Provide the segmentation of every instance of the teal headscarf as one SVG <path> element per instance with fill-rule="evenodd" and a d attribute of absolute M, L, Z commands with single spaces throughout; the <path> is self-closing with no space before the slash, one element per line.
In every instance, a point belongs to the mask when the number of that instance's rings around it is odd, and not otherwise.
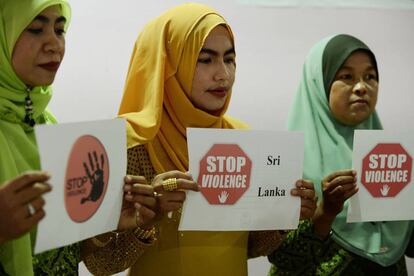
<path fill-rule="evenodd" d="M 355 129 L 382 129 L 382 125 L 376 112 L 359 125 L 351 127 L 339 123 L 331 114 L 328 101 L 330 87 L 338 70 L 352 53 L 359 50 L 367 52 L 371 57 L 376 68 L 376 63 L 374 54 L 364 43 L 354 37 L 342 34 L 323 39 L 311 49 L 304 64 L 301 82 L 288 118 L 288 129 L 304 131 L 305 135 L 305 147 L 304 178 L 313 180 L 319 198 L 323 198 L 320 183 L 323 178 L 333 172 L 344 169 L 350 169 L 352 165 L 353 136 Z M 346 201 L 343 211 L 336 218 L 332 227 L 332 238 L 344 248 L 354 253 L 384 266 L 392 265 L 402 257 L 411 235 L 413 224 L 409 221 L 400 221 L 372 223 L 346 223 L 346 217 L 348 205 Z"/>
<path fill-rule="evenodd" d="M 70 22 L 70 8 L 66 0 L 0 0 L 0 185 L 26 171 L 40 169 L 39 157 L 34 135 L 32 128 L 24 123 L 25 109 L 26 86 L 16 75 L 12 66 L 12 57 L 14 46 L 20 35 L 36 16 L 46 8 L 53 5 L 62 5 L 62 15 Z M 0 246 L 0 261 L 6 272 L 11 275 L 33 275 L 32 260 L 32 244 L 33 240 L 29 233 L 19 238 L 4 244 Z M 51 86 L 44 87 L 33 87 L 30 93 L 33 102 L 34 118 L 37 123 L 55 123 L 53 116 L 45 110 L 52 94 Z"/>

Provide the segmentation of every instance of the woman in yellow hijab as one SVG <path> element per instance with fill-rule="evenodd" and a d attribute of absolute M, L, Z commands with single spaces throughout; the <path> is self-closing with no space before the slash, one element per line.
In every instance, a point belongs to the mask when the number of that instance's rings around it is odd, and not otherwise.
<path fill-rule="evenodd" d="M 131 269 L 131 275 L 246 275 L 248 233 L 244 232 L 177 232 L 180 216 L 180 207 L 186 195 L 183 191 L 165 193 L 161 181 L 175 177 L 180 188 L 197 190 L 197 186 L 190 176 L 183 173 L 188 170 L 188 159 L 186 133 L 186 127 L 219 128 L 247 128 L 245 124 L 224 115 L 229 104 L 235 73 L 235 52 L 232 32 L 224 19 L 213 10 L 203 5 L 195 4 L 185 4 L 170 10 L 147 25 L 136 42 L 127 77 L 126 86 L 119 113 L 129 121 L 128 137 L 129 156 L 138 155 L 138 160 L 133 162 L 137 168 L 141 167 L 148 181 L 158 174 L 153 183 L 155 190 L 163 195 L 159 199 L 161 208 L 164 213 L 173 212 L 170 216 L 164 216 L 158 225 L 159 231 L 158 243 L 146 252 Z M 146 166 L 151 173 L 146 173 L 145 160 L 149 160 L 152 166 Z"/>
<path fill-rule="evenodd" d="M 214 10 L 204 5 L 191 3 L 178 6 L 168 11 L 146 25 L 136 41 L 131 60 L 119 114 L 128 120 L 128 174 L 143 175 L 153 186 L 156 193 L 160 214 L 157 218 L 157 244 L 143 251 L 135 252 L 135 260 L 128 259 L 131 263 L 121 262 L 113 262 L 112 271 L 98 265 L 98 260 L 112 257 L 114 248 L 102 249 L 94 261 L 85 261 L 92 273 L 103 274 L 113 273 L 131 266 L 130 275 L 247 275 L 247 258 L 268 254 L 277 248 L 283 237 L 278 231 L 257 232 L 253 233 L 243 232 L 178 232 L 180 213 L 186 190 L 198 191 L 198 186 L 187 172 L 189 160 L 188 160 L 186 128 L 190 127 L 209 128 L 246 128 L 246 124 L 225 115 L 230 99 L 236 70 L 234 41 L 232 31 L 224 19 Z M 299 191 L 312 200 L 314 196 L 312 184 L 302 180 L 301 185 L 306 189 Z M 122 233 L 118 238 L 120 244 L 130 245 L 135 239 L 128 233 Z M 314 202 L 310 200 L 305 204 L 306 211 L 313 214 Z M 125 256 L 115 249 L 117 256 Z"/>

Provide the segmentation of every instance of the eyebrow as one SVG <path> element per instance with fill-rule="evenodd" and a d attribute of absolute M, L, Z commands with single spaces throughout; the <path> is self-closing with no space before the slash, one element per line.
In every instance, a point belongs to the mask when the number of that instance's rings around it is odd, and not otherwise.
<path fill-rule="evenodd" d="M 202 48 L 200 52 L 200 54 L 205 53 L 205 54 L 209 54 L 214 56 L 218 56 L 219 54 L 218 52 L 212 49 L 206 48 Z M 231 48 L 225 51 L 224 56 L 231 54 L 235 54 L 235 50 L 234 47 Z"/>
<path fill-rule="evenodd" d="M 349 70 L 353 70 L 353 67 L 349 66 L 343 66 L 339 69 L 342 70 L 344 69 Z M 371 65 L 369 66 L 364 70 L 375 70 L 375 67 Z"/>
<path fill-rule="evenodd" d="M 50 21 L 51 20 L 47 17 L 42 15 L 37 15 L 34 19 L 33 21 L 37 20 L 43 23 L 49 23 Z M 66 18 L 63 16 L 58 17 L 55 21 L 55 23 L 59 23 L 64 22 L 64 23 L 66 22 Z"/>

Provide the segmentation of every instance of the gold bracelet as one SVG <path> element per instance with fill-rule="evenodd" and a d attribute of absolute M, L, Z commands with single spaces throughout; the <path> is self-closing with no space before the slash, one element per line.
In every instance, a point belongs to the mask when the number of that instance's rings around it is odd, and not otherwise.
<path fill-rule="evenodd" d="M 93 237 L 92 236 L 92 240 L 91 238 L 93 244 L 98 247 L 104 247 L 110 243 L 112 241 L 113 237 L 112 236 L 105 242 L 103 242 L 98 239 L 99 238 Z"/>
<path fill-rule="evenodd" d="M 139 227 L 137 227 L 134 231 L 134 233 L 138 239 L 142 240 L 146 240 L 150 238 L 150 237 L 154 237 L 156 232 L 155 227 L 153 227 L 150 229 L 143 229 Z"/>
<path fill-rule="evenodd" d="M 116 235 L 117 236 L 121 234 L 125 234 L 128 230 L 115 230 L 111 231 L 111 233 Z"/>

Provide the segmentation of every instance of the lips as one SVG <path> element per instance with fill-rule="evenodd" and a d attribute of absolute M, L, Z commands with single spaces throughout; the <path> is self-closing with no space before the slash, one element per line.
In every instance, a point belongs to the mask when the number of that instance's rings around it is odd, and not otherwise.
<path fill-rule="evenodd" d="M 369 102 L 367 100 L 361 99 L 357 99 L 359 100 L 352 101 L 351 104 L 360 104 L 369 105 Z"/>
<path fill-rule="evenodd" d="M 225 97 L 227 95 L 228 91 L 228 89 L 223 87 L 217 87 L 219 88 L 210 89 L 206 91 L 218 97 Z"/>
<path fill-rule="evenodd" d="M 60 65 L 60 62 L 48 62 L 50 63 L 45 63 L 38 65 L 42 68 L 48 71 L 52 72 L 56 72 L 58 69 Z"/>

